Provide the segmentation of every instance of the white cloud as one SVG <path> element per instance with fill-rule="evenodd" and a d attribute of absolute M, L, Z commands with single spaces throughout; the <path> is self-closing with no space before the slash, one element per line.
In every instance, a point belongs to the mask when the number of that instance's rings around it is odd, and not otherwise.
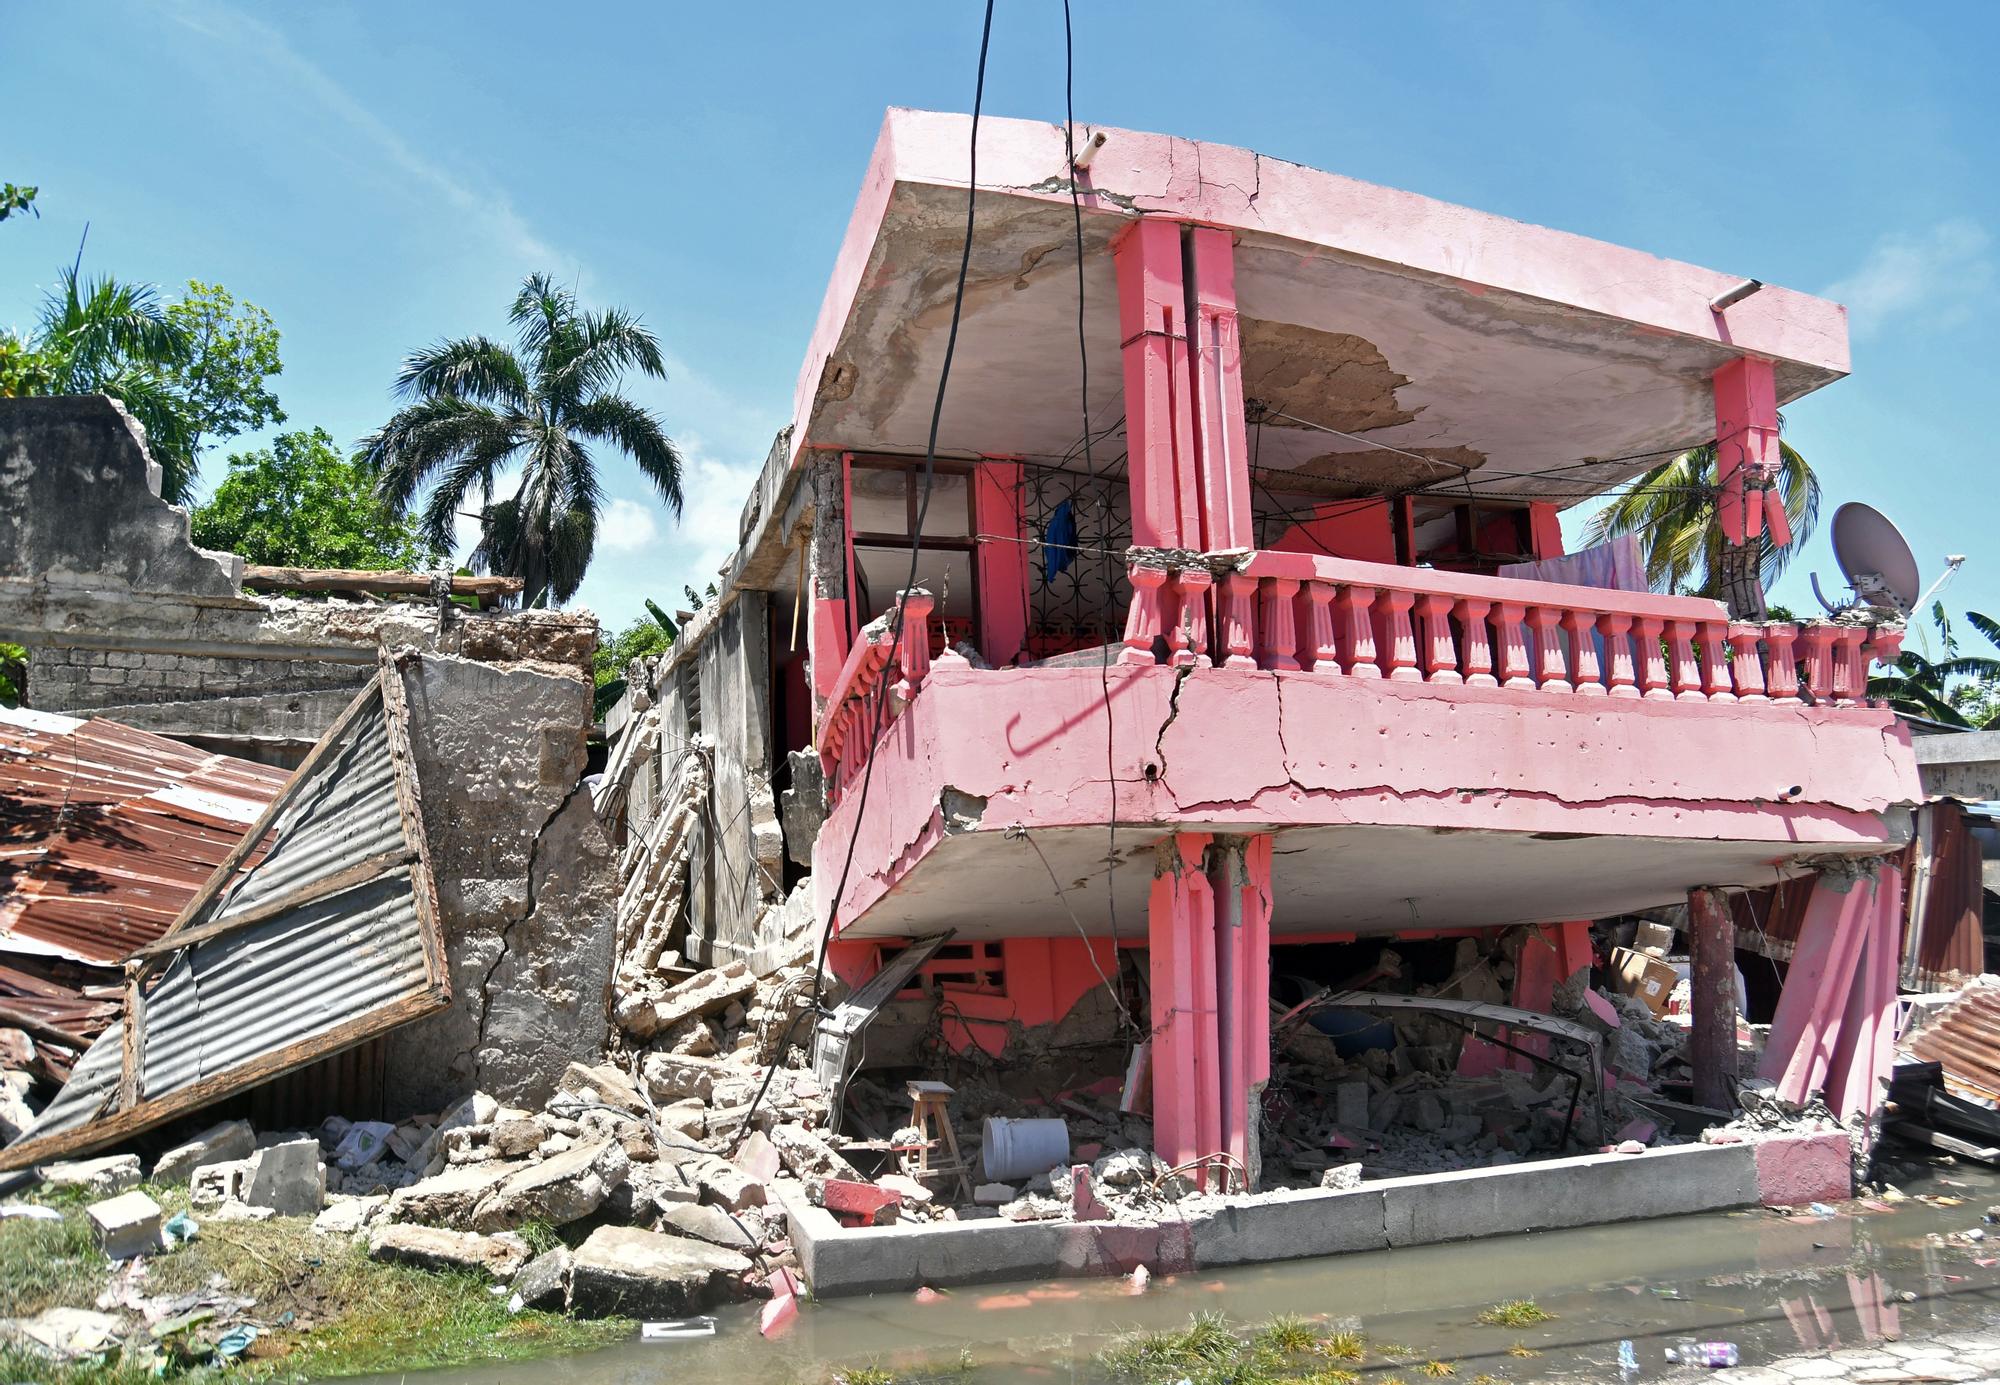
<path fill-rule="evenodd" d="M 535 265 L 576 265 L 538 236 L 504 196 L 491 188 L 475 188 L 445 166 L 429 158 L 313 62 L 295 50 L 279 30 L 250 15 L 209 0 L 183 0 L 170 11 L 178 22 L 208 37 L 234 46 L 241 69 L 278 76 L 288 91 L 305 94 L 373 147 L 391 166 L 440 197 L 450 207 L 459 225 L 479 228 L 517 259 Z"/>
<path fill-rule="evenodd" d="M 1824 295 L 1847 305 L 1855 337 L 1871 336 L 1902 317 L 1921 318 L 1923 327 L 1940 328 L 1965 320 L 1994 284 L 1994 268 L 1990 254 L 1991 238 L 1979 223 L 1964 217 L 1948 219 L 1920 233 L 1898 232 L 1882 237 L 1856 271 L 1824 290 Z"/>
<path fill-rule="evenodd" d="M 596 546 L 599 551 L 614 554 L 634 553 L 647 549 L 657 540 L 658 532 L 653 510 L 646 505 L 620 497 L 611 500 L 599 517 Z"/>

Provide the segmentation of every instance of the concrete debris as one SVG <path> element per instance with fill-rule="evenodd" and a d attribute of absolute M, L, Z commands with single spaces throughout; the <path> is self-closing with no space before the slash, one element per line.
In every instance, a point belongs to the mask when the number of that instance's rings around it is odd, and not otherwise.
<path fill-rule="evenodd" d="M 162 1154 L 154 1166 L 151 1182 L 163 1185 L 187 1184 L 196 1168 L 205 1165 L 248 1158 L 256 1149 L 256 1134 L 248 1122 L 238 1120 L 221 1122 L 208 1128 L 190 1140 Z"/>
<path fill-rule="evenodd" d="M 733 1214 L 713 1206 L 689 1203 L 662 1208 L 660 1216 L 660 1229 L 747 1253 L 755 1253 L 768 1239 L 768 1231 L 761 1215 L 755 1209 Z"/>
<path fill-rule="evenodd" d="M 512 1230 L 533 1220 L 557 1227 L 594 1213 L 611 1190 L 625 1181 L 630 1163 L 624 1147 L 608 1140 L 576 1147 L 556 1157 L 521 1168 L 492 1186 L 481 1197 L 472 1213 L 472 1229 L 487 1233 Z"/>
<path fill-rule="evenodd" d="M 87 1206 L 86 1213 L 95 1243 L 110 1260 L 123 1260 L 162 1249 L 162 1208 L 152 1199 L 139 1191 L 130 1191 Z"/>
<path fill-rule="evenodd" d="M 623 998 L 616 1011 L 619 1024 L 629 1035 L 642 1040 L 691 1020 L 725 1011 L 731 1004 L 751 995 L 758 983 L 746 964 L 739 961 L 699 974 L 652 997 L 643 992 Z"/>
<path fill-rule="evenodd" d="M 321 1161 L 321 1150 L 317 1139 L 308 1138 L 272 1145 L 256 1152 L 249 1160 L 248 1179 L 241 1198 L 250 1207 L 268 1208 L 280 1216 L 315 1215 L 323 1208 L 326 1190 L 326 1166 Z"/>
<path fill-rule="evenodd" d="M 520 1312 L 523 1308 L 544 1311 L 560 1311 L 566 1306 L 571 1255 L 567 1247 L 557 1246 L 528 1262 L 513 1278 L 510 1311 Z"/>
<path fill-rule="evenodd" d="M 518 1235 L 488 1235 L 391 1222 L 377 1227 L 369 1234 L 368 1253 L 370 1259 L 434 1270 L 480 1273 L 501 1284 L 511 1281 L 530 1258 L 529 1246 Z"/>
<path fill-rule="evenodd" d="M 1325 1189 L 1336 1191 L 1352 1191 L 1361 1187 L 1363 1180 L 1363 1165 L 1358 1162 L 1350 1162 L 1327 1169 L 1321 1176 L 1320 1186 Z"/>
<path fill-rule="evenodd" d="M 394 1220 L 470 1229 L 475 1206 L 490 1188 L 524 1165 L 510 1162 L 456 1166 L 397 1191 L 389 1196 L 388 1214 Z"/>
<path fill-rule="evenodd" d="M 108 1197 L 137 1185 L 142 1177 L 139 1157 L 130 1153 L 43 1165 L 40 1171 L 42 1182 L 51 1188 L 76 1190 L 93 1197 Z"/>
<path fill-rule="evenodd" d="M 753 1264 L 742 1254 L 685 1237 L 665 1235 L 637 1228 L 606 1226 L 597 1228 L 572 1255 L 569 1276 L 569 1309 L 577 1315 L 591 1317 L 620 1316 L 649 1320 L 687 1316 L 743 1294 L 742 1280 Z"/>
<path fill-rule="evenodd" d="M 314 1220 L 311 1229 L 316 1235 L 355 1235 L 387 1215 L 388 1196 L 384 1195 L 354 1196 L 336 1194 L 330 1195 L 327 1205 Z"/>
<path fill-rule="evenodd" d="M 1017 1189 L 1012 1185 L 995 1182 L 978 1184 L 974 1189 L 974 1204 L 980 1206 L 1000 1207 L 1013 1202 L 1017 1195 Z"/>

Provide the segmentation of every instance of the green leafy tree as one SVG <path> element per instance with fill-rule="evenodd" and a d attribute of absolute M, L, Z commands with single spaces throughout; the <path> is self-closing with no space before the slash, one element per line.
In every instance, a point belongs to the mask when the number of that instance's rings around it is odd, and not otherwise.
<path fill-rule="evenodd" d="M 25 212 L 40 217 L 34 205 L 39 189 L 32 186 L 20 186 L 10 183 L 0 184 L 0 222 L 13 215 Z"/>
<path fill-rule="evenodd" d="M 1639 537 L 1649 583 L 1655 591 L 1706 596 L 1726 601 L 1732 615 L 1748 620 L 1765 616 L 1764 591 L 1782 573 L 1816 527 L 1821 499 L 1820 486 L 1809 464 L 1790 445 L 1780 442 L 1781 463 L 1778 482 L 1792 530 L 1792 542 L 1782 547 L 1771 542 L 1768 532 L 1742 547 L 1725 544 L 1716 515 L 1715 447 L 1711 444 L 1687 451 L 1645 473 L 1592 517 L 1585 531 L 1585 542 L 1593 544 L 1630 532 Z"/>
<path fill-rule="evenodd" d="M 596 717 L 601 720 L 623 694 L 627 686 L 626 669 L 634 660 L 664 653 L 673 646 L 678 634 L 676 624 L 652 600 L 646 600 L 647 616 L 637 620 L 600 645 L 593 656 Z"/>
<path fill-rule="evenodd" d="M 625 310 L 587 311 L 545 274 L 527 278 L 510 311 L 518 337 L 515 349 L 480 336 L 444 341 L 409 356 L 395 384 L 396 397 L 410 402 L 360 445 L 358 456 L 377 473 L 383 494 L 404 514 L 417 509 L 420 493 L 430 490 L 420 509 L 423 531 L 441 549 L 451 548 L 458 516 L 476 492 L 481 536 L 469 559 L 474 568 L 523 578 L 523 605 L 559 604 L 574 595 L 590 562 L 602 496 L 594 448 L 607 447 L 630 456 L 678 516 L 682 505 L 681 457 L 656 416 L 615 391 L 627 370 L 662 379 L 665 373 L 657 338 Z M 496 501 L 493 494 L 515 467 L 520 471 L 511 496 Z"/>
<path fill-rule="evenodd" d="M 228 473 L 210 500 L 194 511 L 191 526 L 193 540 L 202 547 L 238 553 L 251 563 L 281 566 L 383 570 L 422 570 L 434 566 L 440 557 L 414 523 L 396 513 L 376 492 L 372 473 L 345 458 L 324 429 L 280 433 L 269 447 L 228 457 Z"/>
<path fill-rule="evenodd" d="M 176 505 L 191 502 L 202 446 L 284 418 L 263 382 L 279 372 L 278 335 L 267 314 L 250 303 L 239 304 L 224 289 L 192 282 L 182 303 L 165 303 L 155 287 L 109 279 L 84 280 L 74 269 L 66 269 L 44 303 L 34 338 L 0 340 L 0 390 L 13 396 L 106 394 L 119 400 L 146 430 L 149 451 L 164 471 L 162 496 Z"/>
<path fill-rule="evenodd" d="M 24 646 L 0 641 L 0 707 L 13 707 L 19 705 L 24 692 L 27 652 Z"/>
<path fill-rule="evenodd" d="M 1960 729 L 2000 729 L 2000 658 L 1981 654 L 1962 654 L 1960 643 L 1940 601 L 1932 606 L 1931 617 L 1939 636 L 1942 658 L 1932 661 L 1925 654 L 1906 648 L 1900 653 L 1893 671 L 1870 678 L 1870 695 L 1886 698 L 1896 711 Z M 1968 612 L 1964 619 L 2000 652 L 2000 623 L 1978 612 Z"/>

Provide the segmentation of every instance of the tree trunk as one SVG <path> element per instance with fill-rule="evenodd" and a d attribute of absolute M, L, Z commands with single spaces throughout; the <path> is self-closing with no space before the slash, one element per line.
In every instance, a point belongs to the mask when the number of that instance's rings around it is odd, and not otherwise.
<path fill-rule="evenodd" d="M 1720 585 L 1725 603 L 1732 619 L 1749 622 L 1764 622 L 1767 612 L 1760 571 L 1761 543 L 1733 544 L 1724 539 L 1720 559 Z"/>

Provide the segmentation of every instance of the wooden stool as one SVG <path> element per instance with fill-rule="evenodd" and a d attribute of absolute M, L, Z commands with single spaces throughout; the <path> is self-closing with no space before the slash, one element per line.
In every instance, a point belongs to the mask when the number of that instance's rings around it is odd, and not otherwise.
<path fill-rule="evenodd" d="M 913 1158 L 906 1154 L 900 1161 L 903 1173 L 925 1184 L 933 1176 L 954 1176 L 966 1201 L 972 1200 L 973 1191 L 968 1169 L 960 1152 L 948 1112 L 948 1103 L 954 1090 L 946 1083 L 931 1081 L 910 1081 L 906 1090 L 912 1101 L 911 1124 L 919 1130 L 921 1140 Z M 935 1165 L 930 1162 L 930 1153 L 941 1141 L 948 1157 Z"/>

